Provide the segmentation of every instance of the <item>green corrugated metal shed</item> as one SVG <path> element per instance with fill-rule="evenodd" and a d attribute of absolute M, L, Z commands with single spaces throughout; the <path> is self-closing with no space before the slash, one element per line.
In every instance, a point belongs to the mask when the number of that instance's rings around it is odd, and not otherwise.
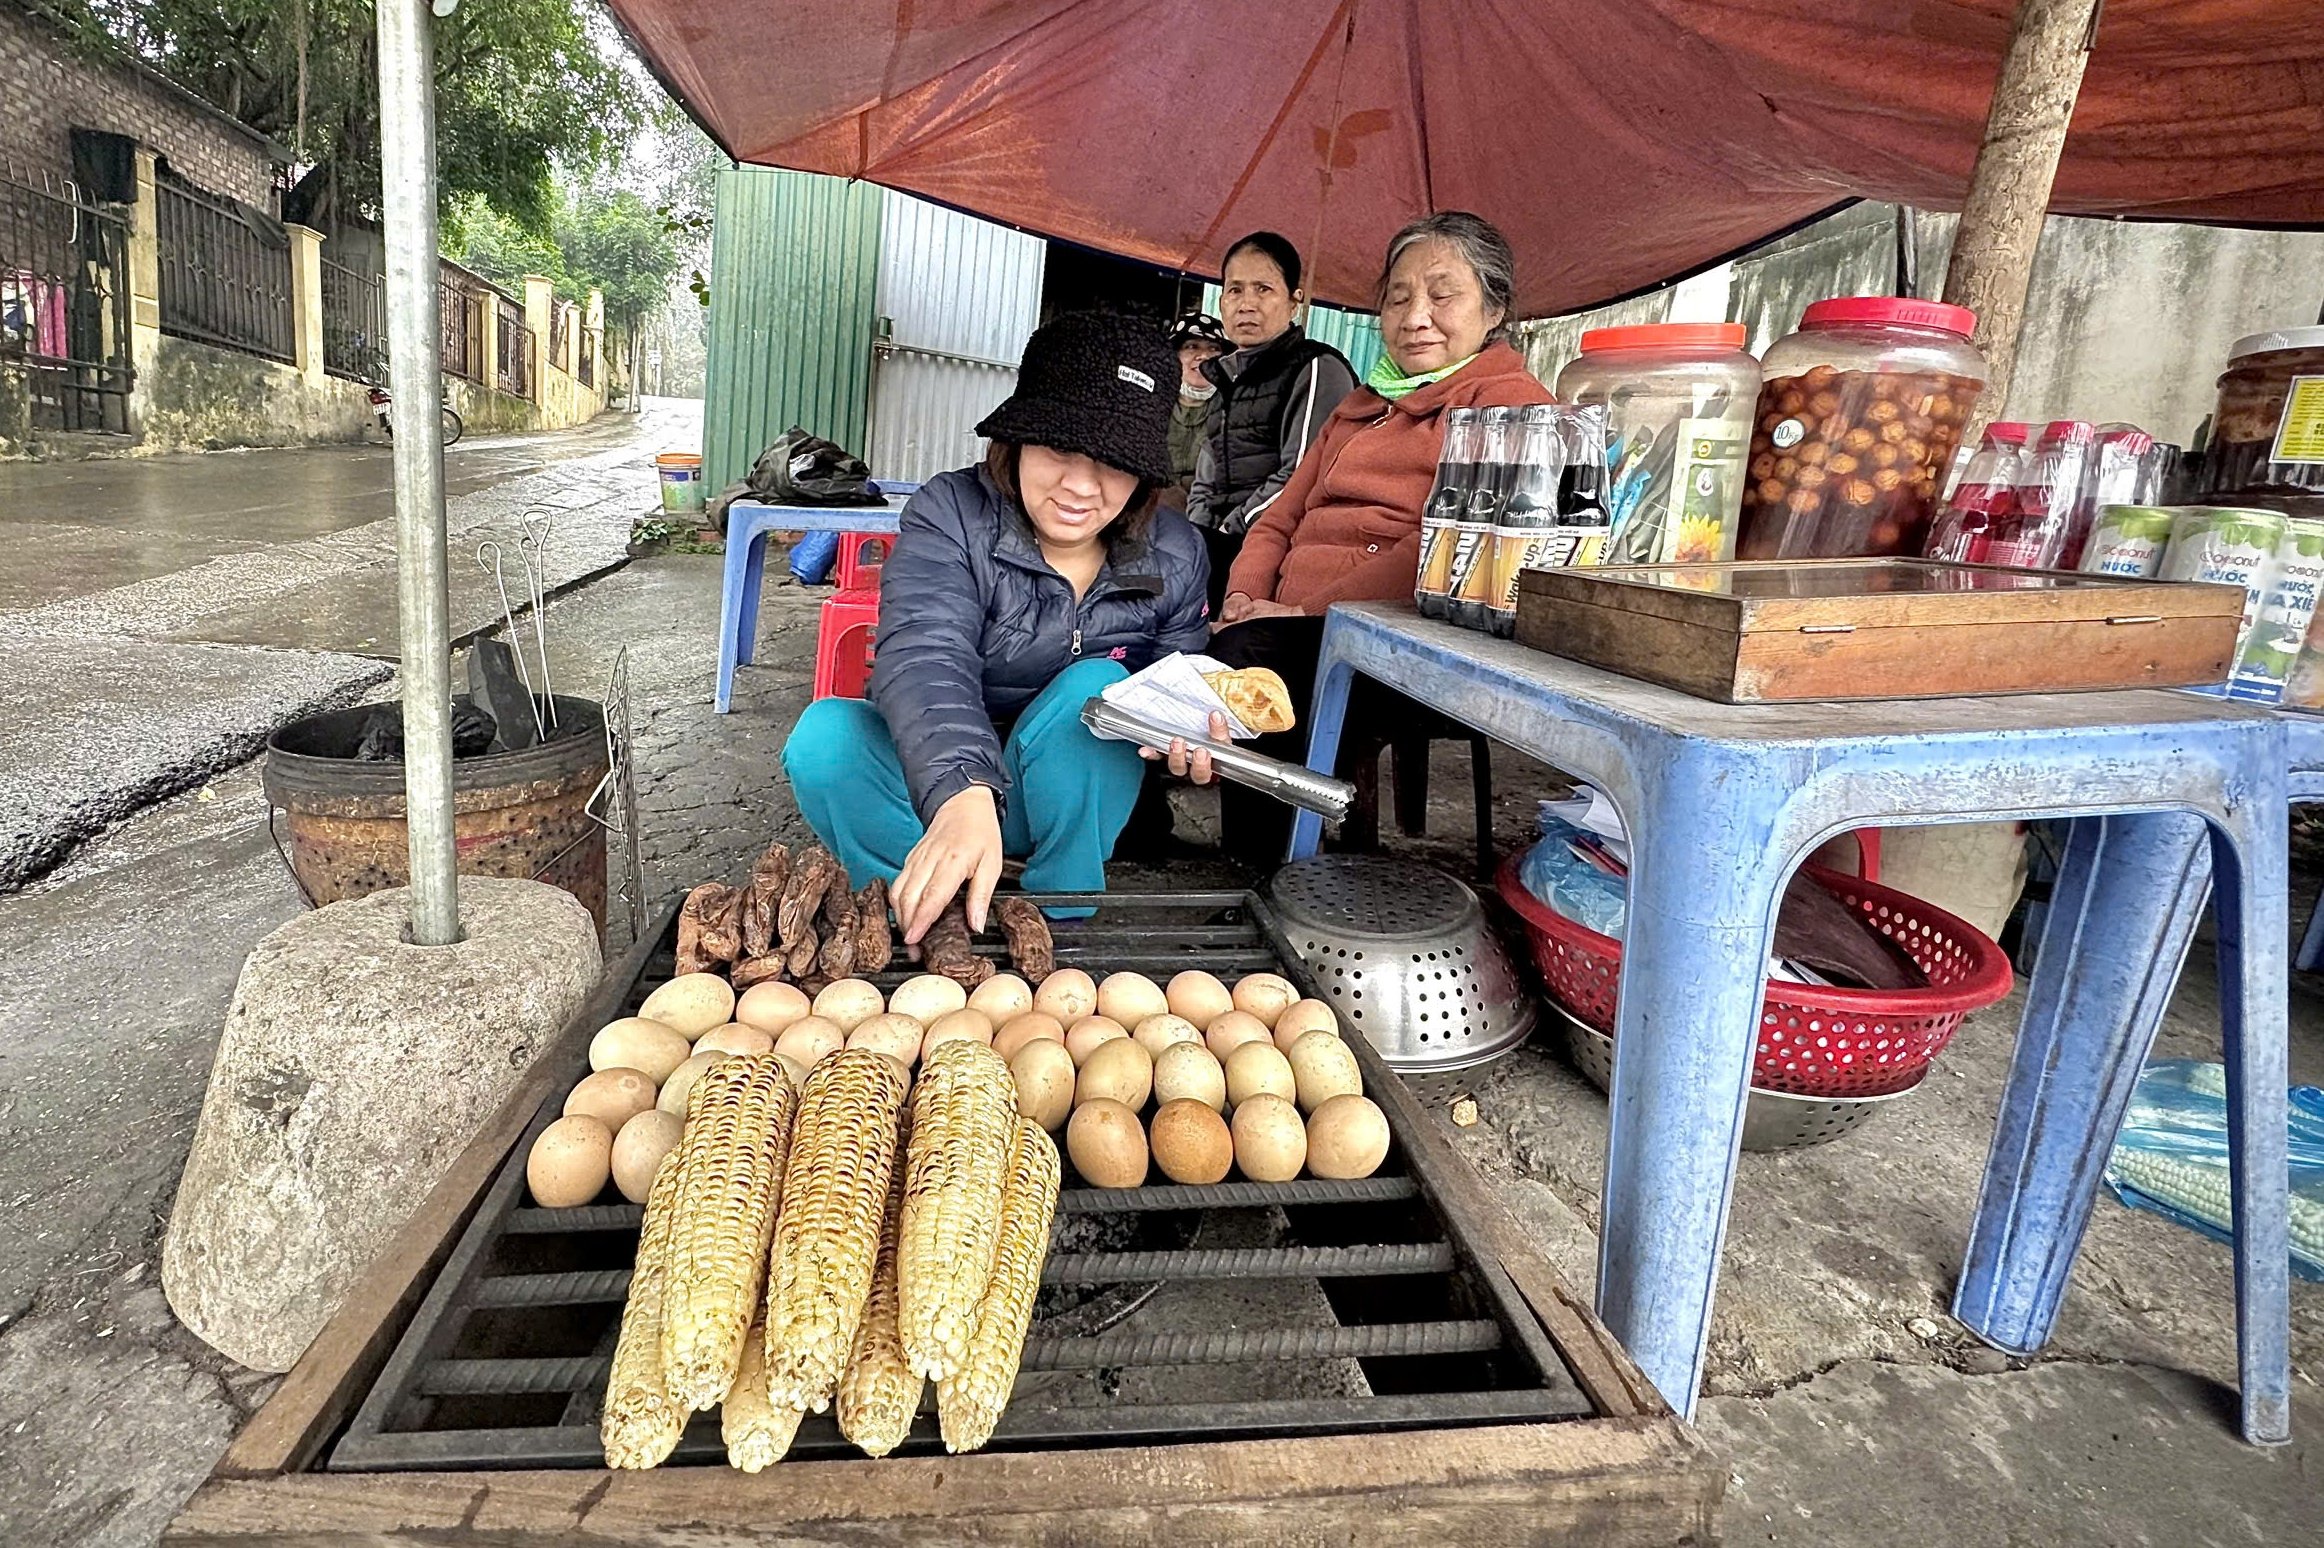
<path fill-rule="evenodd" d="M 1318 306 L 1311 307 L 1306 327 L 1310 336 L 1338 348 L 1351 362 L 1357 379 L 1360 384 L 1384 351 L 1376 315 Z"/>
<path fill-rule="evenodd" d="M 706 487 L 713 493 L 745 475 L 761 449 L 795 423 L 859 453 L 864 448 L 881 223 L 881 191 L 873 185 L 780 170 L 743 167 L 722 171 L 717 180 L 705 394 L 704 454 Z"/>
<path fill-rule="evenodd" d="M 1384 351 L 1376 315 L 1320 305 L 1310 305 L 1304 327 L 1309 336 L 1339 349 L 1350 361 L 1360 384 Z M 1217 284 L 1206 284 L 1203 289 L 1202 310 L 1214 316 L 1219 316 L 1221 293 Z"/>

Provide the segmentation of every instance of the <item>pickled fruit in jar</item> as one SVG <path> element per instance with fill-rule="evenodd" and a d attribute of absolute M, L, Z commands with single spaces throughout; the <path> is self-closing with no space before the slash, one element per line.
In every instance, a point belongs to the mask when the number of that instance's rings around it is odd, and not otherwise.
<path fill-rule="evenodd" d="M 1938 490 L 1983 385 L 1974 378 L 1936 371 L 1848 370 L 1818 364 L 1798 374 L 1773 377 L 1762 386 L 1747 469 L 1738 557 L 1746 559 L 1920 555 L 1926 541 Z"/>

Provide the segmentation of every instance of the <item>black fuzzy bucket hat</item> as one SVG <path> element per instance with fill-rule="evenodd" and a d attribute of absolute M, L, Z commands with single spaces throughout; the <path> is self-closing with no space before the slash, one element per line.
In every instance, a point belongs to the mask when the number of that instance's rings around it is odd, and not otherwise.
<path fill-rule="evenodd" d="M 1169 420 L 1177 399 L 1178 361 L 1174 350 L 1150 321 L 1106 313 L 1086 312 L 1061 315 L 1034 333 L 1024 349 L 1015 392 L 975 428 L 986 438 L 1082 454 L 1153 484 L 1168 484 L 1172 475 L 1167 438 Z"/>

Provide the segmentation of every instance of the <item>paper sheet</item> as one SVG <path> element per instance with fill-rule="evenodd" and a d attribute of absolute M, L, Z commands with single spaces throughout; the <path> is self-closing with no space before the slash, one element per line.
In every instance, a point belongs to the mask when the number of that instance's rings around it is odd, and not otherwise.
<path fill-rule="evenodd" d="M 1618 811 L 1607 797 L 1589 784 L 1576 784 L 1568 797 L 1540 803 L 1541 812 L 1598 837 L 1605 842 L 1607 849 L 1626 866 L 1630 855 L 1627 833 Z"/>
<path fill-rule="evenodd" d="M 1227 670 L 1224 664 L 1203 656 L 1179 652 L 1164 657 L 1132 676 L 1101 691 L 1106 702 L 1189 739 L 1209 739 L 1209 716 L 1215 712 L 1226 716 L 1233 740 L 1250 740 L 1258 734 L 1234 716 L 1201 674 Z"/>

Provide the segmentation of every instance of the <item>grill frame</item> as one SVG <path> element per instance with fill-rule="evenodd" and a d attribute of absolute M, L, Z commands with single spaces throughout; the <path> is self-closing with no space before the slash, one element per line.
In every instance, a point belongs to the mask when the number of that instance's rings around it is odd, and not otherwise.
<path fill-rule="evenodd" d="M 1314 1280 L 1340 1328 L 1232 1331 L 1219 1335 L 1032 1332 L 1023 1366 L 1027 1373 L 1108 1371 L 1150 1365 L 1229 1364 L 1251 1359 L 1351 1359 L 1390 1376 L 1389 1391 L 1366 1397 L 1271 1398 L 1203 1405 L 1201 1423 L 1187 1426 L 1187 1404 L 1121 1402 L 1057 1409 L 1012 1404 L 992 1448 L 1123 1446 L 1203 1436 L 1304 1436 L 1439 1426 L 1584 1420 L 1596 1410 L 1468 1219 L 1432 1190 L 1401 1134 L 1413 1117 L 1388 1107 L 1399 1140 L 1383 1173 L 1355 1184 L 1305 1178 L 1293 1184 L 1155 1185 L 1121 1192 L 1068 1186 L 1059 1214 L 1273 1208 L 1328 1235 L 1369 1205 L 1374 1219 L 1424 1210 L 1436 1240 L 1078 1255 L 1054 1262 L 1043 1283 L 1087 1282 L 1106 1267 L 1076 1260 L 1127 1256 L 1163 1284 L 1227 1279 Z M 523 1209 L 525 1157 L 534 1136 L 560 1113 L 562 1094 L 583 1070 L 590 1027 L 569 1027 L 555 1055 L 565 1066 L 505 1161 L 402 1338 L 323 1465 L 334 1473 L 601 1467 L 602 1453 L 594 1413 L 627 1276 L 607 1263 L 531 1275 L 503 1272 L 514 1241 L 564 1236 L 576 1248 L 603 1243 L 624 1268 L 633 1254 L 638 1206 L 595 1206 L 585 1213 Z M 1223 892 L 1043 898 L 1048 903 L 1091 902 L 1100 913 L 1057 932 L 1058 965 L 1105 971 L 1281 972 L 1313 990 L 1272 909 L 1254 893 Z M 531 1312 L 548 1318 L 556 1307 L 607 1309 L 592 1354 L 511 1355 L 473 1352 L 480 1313 Z M 465 1426 L 435 1422 L 447 1411 L 560 1397 L 565 1399 L 554 1423 Z M 1393 1268 L 1426 1248 L 1428 1295 L 1443 1281 L 1444 1316 L 1374 1316 L 1414 1289 L 1415 1270 Z M 803 1423 L 792 1457 L 862 1460 L 826 1412 Z M 631 1012 L 671 969 L 674 919 L 631 978 L 619 1013 Z M 671 1463 L 724 1462 L 715 1411 L 696 1416 Z M 923 1412 L 899 1455 L 942 1455 L 933 1412 Z M 1396 1077 L 1359 1037 L 1352 1045 L 1374 1093 Z M 1420 1394 L 1401 1389 L 1439 1370 L 1492 1376 Z M 981 954 L 1004 958 L 996 931 L 976 943 Z M 884 991 L 910 974 L 909 964 L 877 977 Z M 1115 1270 L 1108 1284 L 1145 1282 Z"/>
<path fill-rule="evenodd" d="M 1149 1548 L 1161 1535 L 1183 1545 L 1295 1542 L 1588 1542 L 1595 1548 L 1698 1548 L 1717 1539 L 1729 1462 L 1680 1419 L 1432 1117 L 1393 1082 L 1378 1091 L 1383 1107 L 1408 1116 L 1414 1150 L 1432 1155 L 1431 1178 L 1465 1212 L 1597 1409 L 1593 1419 L 1402 1428 L 1394 1433 L 1212 1441 L 1202 1431 L 1208 1410 L 1187 1412 L 1174 1443 L 1150 1448 L 1032 1448 L 955 1457 L 889 1457 L 871 1474 L 862 1462 L 794 1461 L 754 1479 L 724 1467 L 672 1467 L 635 1475 L 580 1469 L 322 1472 L 321 1459 L 366 1395 L 540 1103 L 570 1073 L 550 1056 L 532 1067 L 373 1261 L 295 1367 L 240 1431 L 161 1536 L 170 1548 L 737 1548 L 1005 1542 L 1025 1548 Z M 595 1026 L 620 1014 L 624 990 L 662 940 L 679 900 L 668 896 L 651 928 L 601 980 L 576 1022 Z"/>

